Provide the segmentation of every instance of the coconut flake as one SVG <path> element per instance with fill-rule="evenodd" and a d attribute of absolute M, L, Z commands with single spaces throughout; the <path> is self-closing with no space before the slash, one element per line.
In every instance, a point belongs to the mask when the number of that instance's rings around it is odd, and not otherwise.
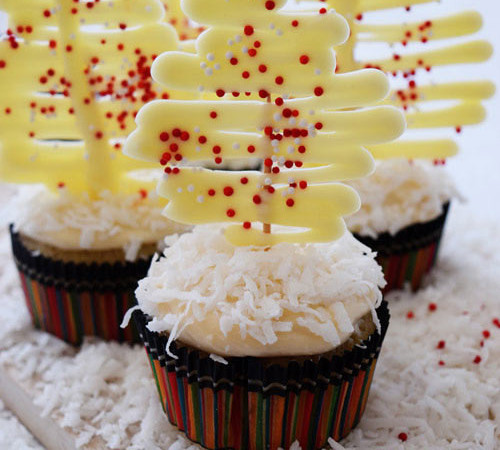
<path fill-rule="evenodd" d="M 162 216 L 163 203 L 152 194 L 145 199 L 138 193 L 129 195 L 112 193 L 104 190 L 94 201 L 86 194 L 75 196 L 65 189 L 61 189 L 55 194 L 43 187 L 29 186 L 21 189 L 11 202 L 9 219 L 15 223 L 18 230 L 36 239 L 59 248 L 78 249 L 98 249 L 123 248 L 127 255 L 128 260 L 134 260 L 142 243 L 160 242 L 165 235 L 183 231 L 186 227 L 171 221 Z"/>
<path fill-rule="evenodd" d="M 400 230 L 412 224 L 424 222 L 434 219 L 441 214 L 443 205 L 454 197 L 460 198 L 453 181 L 444 167 L 435 166 L 429 161 L 416 160 L 411 162 L 404 159 L 377 160 L 375 172 L 371 176 L 348 182 L 360 195 L 362 204 L 361 209 L 355 214 L 346 219 L 347 226 L 352 231 L 365 236 L 376 237 L 379 233 L 388 232 L 394 235 Z"/>
<path fill-rule="evenodd" d="M 228 361 L 224 358 L 218 355 L 211 353 L 209 356 L 211 359 L 219 363 L 226 365 L 228 364 Z"/>
<path fill-rule="evenodd" d="M 292 244 L 280 244 L 268 249 L 253 247 L 233 247 L 224 237 L 220 229 L 209 226 L 200 226 L 191 233 L 169 240 L 169 246 L 164 252 L 164 257 L 152 263 L 147 279 L 140 281 L 136 294 L 142 310 L 155 318 L 150 330 L 170 332 L 169 343 L 178 338 L 188 322 L 200 322 L 214 313 L 222 334 L 227 337 L 234 328 L 238 329 L 243 340 L 249 335 L 265 346 L 278 341 L 277 333 L 292 333 L 294 326 L 303 327 L 333 346 L 340 344 L 339 334 L 346 335 L 354 330 L 348 311 L 354 302 L 360 303 L 363 311 L 368 312 L 382 299 L 378 287 L 384 285 L 383 275 L 370 250 L 348 234 L 335 243 L 298 245 Z M 162 308 L 168 305 L 167 315 Z"/>

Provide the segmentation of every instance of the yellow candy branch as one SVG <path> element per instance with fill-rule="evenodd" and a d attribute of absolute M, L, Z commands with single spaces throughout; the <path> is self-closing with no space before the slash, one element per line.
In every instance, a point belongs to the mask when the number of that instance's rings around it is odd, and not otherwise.
<path fill-rule="evenodd" d="M 338 61 L 337 72 L 342 73 L 369 67 L 378 68 L 389 74 L 401 76 L 406 87 L 394 90 L 385 102 L 404 109 L 409 129 L 428 129 L 452 127 L 460 132 L 463 126 L 480 123 L 485 118 L 485 110 L 481 102 L 494 94 L 494 85 L 488 81 L 443 82 L 435 84 L 417 84 L 416 77 L 419 71 L 430 71 L 437 66 L 480 63 L 491 57 L 492 47 L 488 42 L 481 40 L 461 40 L 455 43 L 453 39 L 471 36 L 482 27 L 481 15 L 474 11 L 466 11 L 428 20 L 388 24 L 369 23 L 366 13 L 373 11 L 392 10 L 396 8 L 411 10 L 416 5 L 432 3 L 438 0 L 326 0 L 327 4 L 346 17 L 351 29 L 351 35 L 347 43 L 337 48 Z M 431 139 L 415 140 L 401 139 L 396 142 L 374 146 L 369 148 L 375 158 L 380 159 L 399 157 L 432 159 L 440 161 L 457 153 L 457 144 L 452 139 Z M 375 60 L 359 60 L 354 54 L 366 43 L 385 43 L 392 45 L 399 44 L 403 47 L 419 45 L 423 47 L 442 41 L 446 44 L 438 48 L 419 50 L 414 52 L 394 51 L 390 58 Z M 444 101 L 453 103 L 433 109 L 425 108 L 429 103 Z"/>
<path fill-rule="evenodd" d="M 162 90 L 151 78 L 150 68 L 155 56 L 166 50 L 178 48 L 178 40 L 174 29 L 165 23 L 163 5 L 157 0 L 103 0 L 90 2 L 67 0 L 0 0 L 0 9 L 8 14 L 8 27 L 0 44 L 0 85 L 4 87 L 0 101 L 0 179 L 17 183 L 45 183 L 50 189 L 65 186 L 74 193 L 87 192 L 94 197 L 105 189 L 115 192 L 134 192 L 150 185 L 131 177 L 132 171 L 153 166 L 133 161 L 121 154 L 121 146 L 126 136 L 134 127 L 134 117 L 140 106 L 156 98 L 166 98 L 173 93 Z"/>
<path fill-rule="evenodd" d="M 373 159 L 363 145 L 377 144 L 397 138 L 404 130 L 403 115 L 391 106 L 363 107 L 382 100 L 388 92 L 388 81 L 380 71 L 366 70 L 344 75 L 334 75 L 335 55 L 332 48 L 348 38 L 348 26 L 340 15 L 322 8 L 305 14 L 282 10 L 284 1 L 254 0 L 184 0 L 182 6 L 190 19 L 210 26 L 196 41 L 196 53 L 166 52 L 156 59 L 152 71 L 154 79 L 167 88 L 201 92 L 207 100 L 193 101 L 154 101 L 142 108 L 136 119 L 137 129 L 128 138 L 124 151 L 131 156 L 163 165 L 165 176 L 159 186 L 159 193 L 170 201 L 165 210 L 166 216 L 178 222 L 197 224 L 219 222 L 233 223 L 225 231 L 227 238 L 235 245 L 270 245 L 282 242 L 324 242 L 336 239 L 345 231 L 343 216 L 354 213 L 359 207 L 359 197 L 353 189 L 338 182 L 368 175 L 373 169 Z M 265 171 L 226 172 L 201 168 L 191 163 L 211 161 L 217 166 L 227 160 L 261 157 Z M 283 226 L 269 234 L 256 226 L 256 222 Z"/>

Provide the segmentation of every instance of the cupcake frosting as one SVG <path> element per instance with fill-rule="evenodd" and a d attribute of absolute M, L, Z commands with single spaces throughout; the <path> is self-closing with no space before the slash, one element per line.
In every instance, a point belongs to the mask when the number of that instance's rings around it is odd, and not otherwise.
<path fill-rule="evenodd" d="M 139 193 L 130 195 L 102 192 L 98 199 L 90 199 L 85 193 L 76 197 L 63 189 L 53 193 L 42 187 L 23 187 L 15 199 L 14 215 L 12 219 L 16 226 L 16 230 L 40 242 L 65 250 L 76 250 L 81 249 L 104 250 L 123 248 L 128 261 L 134 259 L 142 244 L 161 243 L 166 235 L 183 231 L 186 227 L 171 221 L 161 215 L 164 204 L 155 194 Z"/>
<path fill-rule="evenodd" d="M 440 166 L 435 166 L 429 161 L 398 159 L 391 159 L 377 162 L 375 171 L 371 176 L 346 183 L 357 190 L 361 198 L 362 205 L 360 210 L 355 214 L 347 218 L 346 222 L 349 229 L 355 233 L 376 238 L 378 234 L 385 232 L 393 234 L 410 225 L 430 221 L 441 214 L 443 205 L 457 194 L 453 181 L 444 167 Z"/>
<path fill-rule="evenodd" d="M 381 300 L 380 286 L 384 285 L 383 275 L 370 250 L 348 234 L 338 241 L 325 244 L 281 244 L 270 247 L 233 247 L 225 238 L 221 229 L 207 226 L 200 226 L 168 243 L 164 256 L 153 263 L 147 277 L 140 281 L 136 294 L 141 309 L 153 318 L 149 325 L 150 331 L 169 332 L 169 342 L 176 339 L 210 353 L 222 356 L 266 356 L 311 355 L 329 351 L 347 340 L 355 330 L 356 324 L 360 318 L 371 312 L 377 325 L 375 310 Z"/>

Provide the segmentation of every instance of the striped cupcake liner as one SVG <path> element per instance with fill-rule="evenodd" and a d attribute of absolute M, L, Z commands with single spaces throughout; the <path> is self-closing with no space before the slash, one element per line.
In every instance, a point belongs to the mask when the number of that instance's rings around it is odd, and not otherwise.
<path fill-rule="evenodd" d="M 383 291 L 385 294 L 396 289 L 401 289 L 408 283 L 413 291 L 417 291 L 421 286 L 425 276 L 429 273 L 436 263 L 450 204 L 448 203 L 443 206 L 443 211 L 441 215 L 431 221 L 406 227 L 395 235 L 384 233 L 375 238 L 357 235 L 354 236 L 377 253 L 377 262 L 382 266 L 387 284 Z"/>
<path fill-rule="evenodd" d="M 149 331 L 147 327 L 148 317 L 138 310 L 134 314 L 134 319 L 144 343 L 163 409 L 169 421 L 183 431 L 189 439 L 209 449 L 268 449 L 289 448 L 293 442 L 298 441 L 303 449 L 319 449 L 326 446 L 330 437 L 337 441 L 345 437 L 359 422 L 366 406 L 368 395 L 381 345 L 389 323 L 389 314 L 386 301 L 377 310 L 381 325 L 381 334 L 376 332 L 360 344 L 338 356 L 277 360 L 248 357 L 228 358 L 228 364 L 219 363 L 211 359 L 207 354 L 190 347 L 171 344 L 170 351 L 179 358 L 175 359 L 166 353 L 167 335 Z"/>
<path fill-rule="evenodd" d="M 10 229 L 13 255 L 18 271 L 27 307 L 35 327 L 52 334 L 73 345 L 81 345 L 84 336 L 97 336 L 106 340 L 135 343 L 141 341 L 136 329 L 130 326 L 125 329 L 119 327 L 127 310 L 136 304 L 134 293 L 138 280 L 146 276 L 149 265 L 147 260 L 111 264 L 107 263 L 78 264 L 56 260 L 31 251 L 25 247 L 18 233 L 14 232 L 12 224 Z"/>

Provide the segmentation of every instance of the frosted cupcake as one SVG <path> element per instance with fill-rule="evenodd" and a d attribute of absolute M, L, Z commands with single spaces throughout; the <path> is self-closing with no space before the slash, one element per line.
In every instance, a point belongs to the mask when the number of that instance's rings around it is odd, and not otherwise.
<path fill-rule="evenodd" d="M 91 200 L 84 194 L 76 198 L 63 190 L 58 193 L 51 193 L 43 188 L 26 189 L 15 201 L 16 206 L 14 224 L 11 229 L 13 255 L 18 268 L 28 308 L 35 326 L 71 343 L 79 344 L 85 335 L 95 335 L 103 338 L 124 341 L 137 341 L 137 335 L 132 328 L 122 330 L 119 325 L 126 311 L 135 304 L 134 292 L 138 280 L 146 275 L 149 264 L 154 253 L 161 250 L 164 236 L 187 228 L 167 220 L 161 216 L 162 203 L 156 198 L 147 198 L 146 193 L 133 195 L 119 195 L 103 192 L 98 200 Z"/>
<path fill-rule="evenodd" d="M 436 166 L 429 162 L 421 160 L 410 161 L 403 159 L 391 159 L 377 162 L 375 173 L 369 177 L 348 183 L 357 190 L 362 200 L 361 210 L 346 220 L 347 225 L 357 238 L 377 253 L 377 260 L 383 268 L 387 283 L 385 292 L 401 288 L 408 282 L 414 291 L 420 287 L 425 276 L 435 264 L 449 208 L 450 200 L 457 195 L 453 182 L 444 167 Z"/>
<path fill-rule="evenodd" d="M 208 448 L 287 448 L 297 439 L 304 448 L 322 448 L 329 438 L 341 439 L 357 424 L 364 410 L 379 351 L 387 328 L 389 316 L 379 288 L 384 285 L 382 272 L 369 249 L 347 234 L 337 242 L 322 244 L 280 244 L 269 248 L 233 247 L 216 228 L 200 227 L 180 237 L 165 250 L 163 257 L 153 263 L 147 277 L 141 281 L 136 292 L 140 310 L 133 315 L 144 339 L 164 410 L 170 422 L 185 432 L 190 439 Z"/>
<path fill-rule="evenodd" d="M 0 99 L 0 110 L 5 111 L 0 117 L 0 180 L 23 185 L 43 184 L 45 188 L 17 201 L 14 208 L 17 213 L 12 230 L 14 256 L 19 269 L 28 305 L 36 326 L 72 343 L 78 344 L 86 334 L 128 341 L 133 338 L 130 330 L 122 331 L 119 327 L 123 314 L 134 302 L 133 293 L 137 280 L 145 275 L 148 263 L 165 234 L 179 230 L 159 217 L 164 203 L 150 197 L 156 183 L 138 173 L 144 170 L 151 174 L 152 165 L 130 160 L 120 152 L 125 138 L 134 128 L 134 117 L 139 107 L 156 98 L 175 98 L 180 93 L 164 90 L 153 82 L 150 71 L 152 62 L 161 51 L 177 48 L 179 41 L 174 29 L 165 23 L 165 8 L 159 0 L 145 0 L 138 6 L 124 0 L 98 3 L 63 2 L 57 8 L 31 1 L 29 25 L 24 14 L 24 6 L 10 2 L 2 3 L 9 27 L 8 38 L 0 43 L 0 86 L 9 86 Z"/>
<path fill-rule="evenodd" d="M 161 260 L 155 261 L 136 292 L 139 306 L 134 316 L 147 350 L 164 409 L 170 421 L 194 441 L 209 449 L 285 449 L 297 440 L 303 449 L 322 448 L 330 437 L 341 440 L 358 422 L 363 412 L 380 347 L 388 325 L 388 313 L 379 288 L 384 284 L 382 273 L 369 249 L 347 234 L 343 217 L 359 210 L 359 195 L 342 181 L 366 176 L 373 171 L 373 158 L 363 145 L 384 143 L 399 137 L 405 128 L 402 114 L 390 106 L 363 108 L 379 101 L 388 93 L 388 81 L 380 71 L 368 70 L 341 76 L 334 74 L 335 59 L 331 48 L 349 37 L 346 20 L 326 7 L 309 13 L 284 10 L 286 0 L 183 0 L 182 7 L 190 19 L 209 27 L 196 41 L 196 53 L 167 52 L 159 56 L 151 70 L 156 81 L 169 88 L 205 92 L 207 96 L 198 101 L 160 101 L 148 103 L 136 116 L 137 129 L 127 138 L 124 153 L 144 161 L 159 162 L 165 172 L 157 192 L 168 200 L 165 216 L 185 224 L 225 224 L 222 229 L 200 227 L 170 243 Z M 260 171 L 225 171 L 196 167 L 197 162 L 211 160 L 217 165 L 240 159 L 259 158 L 263 163 Z"/>

